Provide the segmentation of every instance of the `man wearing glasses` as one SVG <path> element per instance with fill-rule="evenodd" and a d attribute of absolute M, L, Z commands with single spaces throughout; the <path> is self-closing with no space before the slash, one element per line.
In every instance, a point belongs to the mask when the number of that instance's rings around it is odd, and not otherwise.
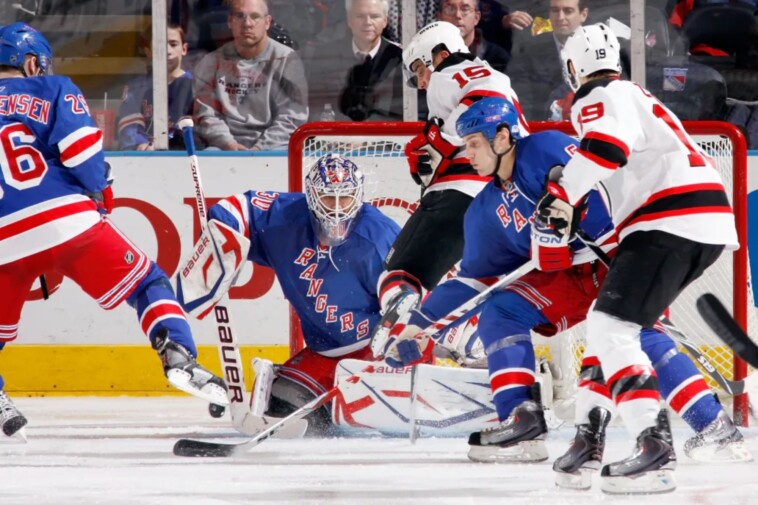
<path fill-rule="evenodd" d="M 441 0 L 439 15 L 439 19 L 453 24 L 458 27 L 467 46 L 472 54 L 487 62 L 496 70 L 505 73 L 510 56 L 506 50 L 496 44 L 486 40 L 481 30 L 477 29 L 481 16 L 479 5 L 479 0 Z"/>
<path fill-rule="evenodd" d="M 267 33 L 272 21 L 265 0 L 230 0 L 228 22 L 233 40 L 203 58 L 195 69 L 194 91 L 195 97 L 194 114 L 198 134 L 210 147 L 225 150 L 266 150 L 286 148 L 290 134 L 308 119 L 307 87 L 303 65 L 298 55 L 290 48 L 269 38 Z"/>

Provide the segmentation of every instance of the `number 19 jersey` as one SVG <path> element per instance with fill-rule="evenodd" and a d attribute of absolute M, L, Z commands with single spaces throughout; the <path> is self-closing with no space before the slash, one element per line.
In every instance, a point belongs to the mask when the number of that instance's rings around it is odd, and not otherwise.
<path fill-rule="evenodd" d="M 0 264 L 5 264 L 58 245 L 82 233 L 101 220 L 93 201 L 84 193 L 97 193 L 107 186 L 102 148 L 102 132 L 94 125 L 81 92 L 66 76 L 46 76 L 40 77 L 0 79 Z"/>
<path fill-rule="evenodd" d="M 567 193 L 570 203 L 574 204 L 598 183 L 600 194 L 604 196 L 620 239 L 635 231 L 658 230 L 705 244 L 723 244 L 732 249 L 739 247 L 733 213 L 723 183 L 713 161 L 687 133 L 679 119 L 650 93 L 635 83 L 616 79 L 599 79 L 586 84 L 577 91 L 571 113 L 572 123 L 582 139 L 577 153 L 566 166 L 559 183 Z"/>

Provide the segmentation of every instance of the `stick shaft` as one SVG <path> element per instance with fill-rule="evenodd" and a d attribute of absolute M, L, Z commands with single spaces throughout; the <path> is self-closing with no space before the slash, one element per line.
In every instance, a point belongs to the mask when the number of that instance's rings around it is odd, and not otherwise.
<path fill-rule="evenodd" d="M 227 294 L 219 300 L 213 310 L 213 313 L 217 328 L 219 358 L 223 371 L 223 377 L 227 384 L 230 414 L 235 427 L 244 420 L 244 416 L 249 410 L 245 389 L 244 374 L 238 342 L 232 326 Z M 201 230 L 206 231 L 208 224 L 208 216 L 199 163 L 195 147 L 192 126 L 187 126 L 182 128 L 185 146 L 190 162 L 190 166 L 194 184 L 196 204 Z"/>

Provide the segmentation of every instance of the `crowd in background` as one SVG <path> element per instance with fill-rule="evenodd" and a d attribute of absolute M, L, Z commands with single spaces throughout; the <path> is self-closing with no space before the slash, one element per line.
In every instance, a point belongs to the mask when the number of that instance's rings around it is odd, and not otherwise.
<path fill-rule="evenodd" d="M 181 116 L 194 115 L 201 146 L 207 149 L 234 150 L 285 149 L 290 134 L 304 122 L 322 119 L 368 121 L 403 120 L 402 25 L 402 1 L 396 0 L 169 0 L 168 59 L 169 121 L 172 126 Z M 721 119 L 732 122 L 746 131 L 751 149 L 758 149 L 758 0 L 646 0 L 645 10 L 646 86 L 683 120 Z M 566 120 L 573 96 L 563 80 L 559 52 L 568 34 L 581 24 L 608 20 L 625 46 L 621 65 L 629 76 L 629 0 L 416 0 L 417 30 L 436 19 L 456 24 L 471 52 L 508 75 L 529 120 Z M 61 35 L 61 29 L 50 31 L 52 20 L 103 15 L 132 14 L 146 20 L 132 47 L 119 46 L 122 51 L 139 54 L 147 63 L 151 57 L 150 26 L 151 2 L 147 0 L 113 1 L 25 0 L 0 6 L 0 25 L 23 19 L 50 36 L 56 51 L 82 51 L 89 41 L 97 44 L 97 33 L 78 33 L 79 43 Z M 152 79 L 148 63 L 147 72 L 119 84 L 124 87 L 114 129 L 117 149 L 152 150 Z M 97 94 L 114 82 L 87 74 L 71 76 L 86 93 Z M 181 136 L 171 130 L 170 148 L 182 148 Z M 420 119 L 425 119 L 424 94 L 419 93 Z"/>

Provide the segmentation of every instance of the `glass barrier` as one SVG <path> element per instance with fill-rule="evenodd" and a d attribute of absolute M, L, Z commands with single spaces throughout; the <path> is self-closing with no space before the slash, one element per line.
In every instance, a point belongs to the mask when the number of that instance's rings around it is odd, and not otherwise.
<path fill-rule="evenodd" d="M 180 135 L 175 134 L 175 122 L 184 115 L 194 115 L 199 147 L 224 150 L 249 149 L 266 150 L 286 148 L 287 139 L 300 124 L 315 120 L 393 121 L 427 118 L 425 93 L 407 89 L 402 69 L 402 44 L 427 23 L 440 19 L 457 25 L 470 52 L 509 76 L 528 120 L 566 120 L 573 95 L 563 79 L 559 50 L 568 33 L 582 23 L 607 22 L 621 39 L 623 73 L 643 84 L 684 120 L 723 119 L 743 127 L 754 150 L 758 142 L 758 0 L 602 0 L 268 0 L 167 0 L 169 149 L 183 149 Z M 68 75 L 80 86 L 105 134 L 108 149 L 152 149 L 152 83 L 149 61 L 153 4 L 150 0 L 23 0 L 0 3 L 0 24 L 25 20 L 45 34 L 55 48 L 55 73 Z M 644 28 L 632 25 L 633 13 L 644 21 Z"/>

